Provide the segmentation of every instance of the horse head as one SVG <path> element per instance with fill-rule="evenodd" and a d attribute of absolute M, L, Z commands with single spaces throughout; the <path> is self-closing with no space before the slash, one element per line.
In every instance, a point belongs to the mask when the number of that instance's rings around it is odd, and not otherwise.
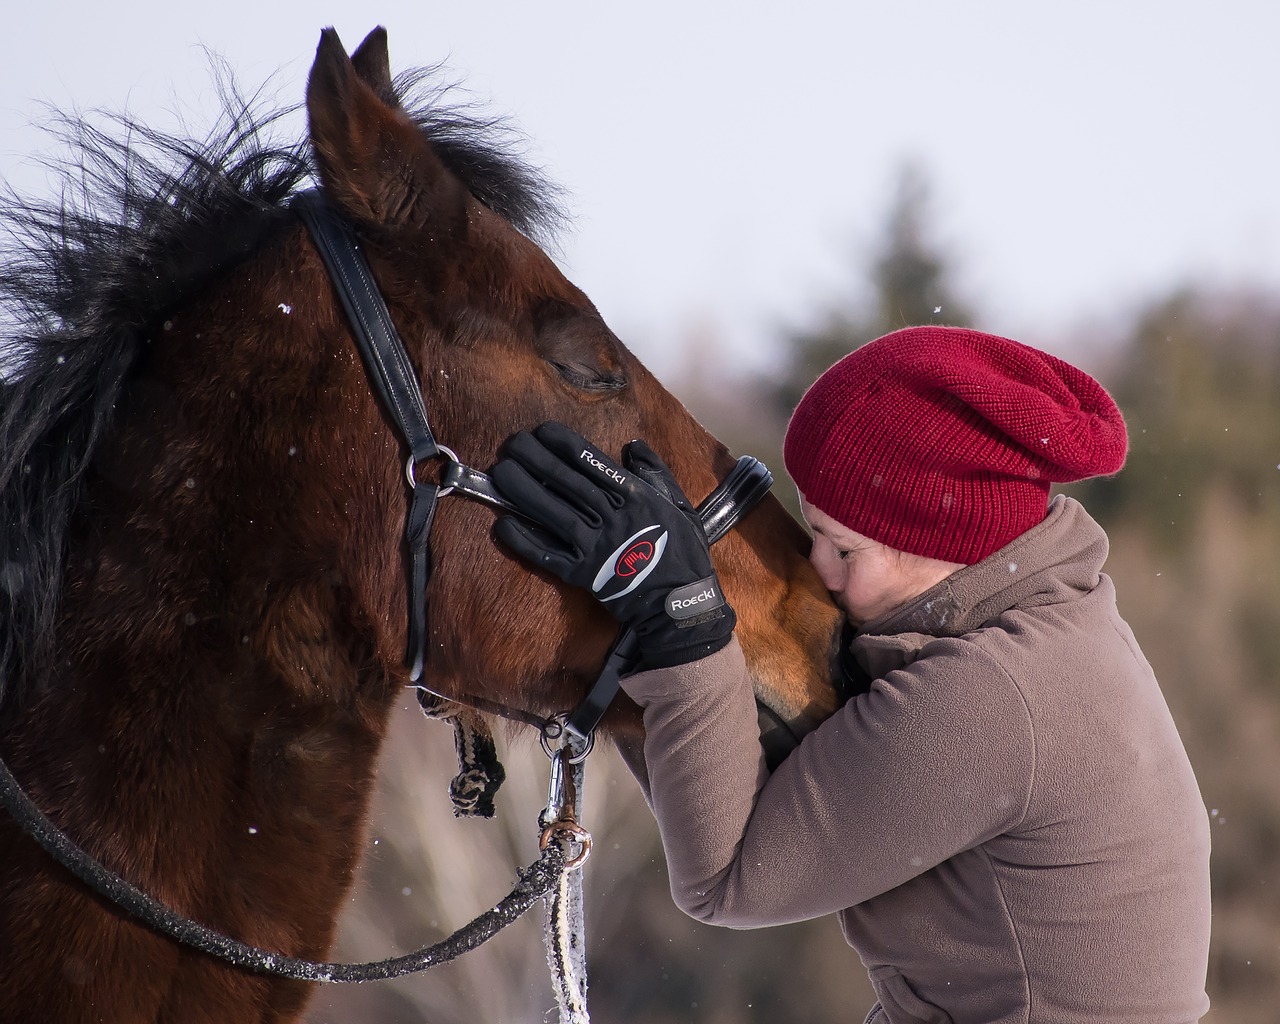
<path fill-rule="evenodd" d="M 369 260 L 414 358 L 438 436 L 470 465 L 488 466 L 509 434 L 548 419 L 562 420 L 616 455 L 627 440 L 642 436 L 665 458 L 694 502 L 709 494 L 734 461 L 616 337 L 587 297 L 565 277 L 541 248 L 460 182 L 397 99 L 389 68 L 385 33 L 377 29 L 349 58 L 331 30 L 322 37 L 306 95 L 312 140 L 324 192 L 365 239 Z M 598 670 L 616 626 L 594 601 L 511 559 L 490 538 L 493 512 L 455 501 L 442 507 L 431 539 L 438 572 L 430 597 L 432 629 L 426 672 L 432 688 L 521 704 L 546 715 L 572 706 Z M 806 559 L 807 537 L 772 497 L 714 549 L 717 570 L 739 617 L 738 630 L 763 706 L 801 733 L 834 708 L 830 666 L 837 615 Z M 635 731 L 635 715 L 619 711 L 608 721 L 616 732 Z M 379 648 L 403 649 L 400 616 Z M 384 572 L 383 586 L 399 577 Z"/>

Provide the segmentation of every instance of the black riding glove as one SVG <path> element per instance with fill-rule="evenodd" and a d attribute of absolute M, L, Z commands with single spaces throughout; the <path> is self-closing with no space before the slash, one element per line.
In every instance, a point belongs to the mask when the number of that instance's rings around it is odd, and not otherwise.
<path fill-rule="evenodd" d="M 633 441 L 625 448 L 621 467 L 563 424 L 548 421 L 531 433 L 521 432 L 512 437 L 491 476 L 501 493 L 528 521 L 506 515 L 496 522 L 494 534 L 513 551 L 572 585 L 587 588 L 623 624 L 635 628 L 644 668 L 667 667 L 697 660 L 727 645 L 737 617 L 725 600 L 711 564 L 709 546 L 697 514 L 660 458 L 643 441 Z"/>

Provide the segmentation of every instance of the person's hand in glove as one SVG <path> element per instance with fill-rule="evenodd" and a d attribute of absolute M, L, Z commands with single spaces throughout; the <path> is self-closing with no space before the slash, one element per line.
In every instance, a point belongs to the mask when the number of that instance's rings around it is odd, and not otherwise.
<path fill-rule="evenodd" d="M 620 466 L 565 425 L 548 421 L 531 433 L 521 432 L 511 438 L 491 475 L 500 492 L 527 520 L 505 515 L 494 526 L 495 537 L 516 553 L 572 585 L 588 589 L 619 622 L 636 630 L 643 668 L 674 666 L 700 659 L 726 646 L 737 618 L 724 597 L 711 564 L 708 543 L 697 514 L 661 459 L 642 440 L 629 443 Z"/>

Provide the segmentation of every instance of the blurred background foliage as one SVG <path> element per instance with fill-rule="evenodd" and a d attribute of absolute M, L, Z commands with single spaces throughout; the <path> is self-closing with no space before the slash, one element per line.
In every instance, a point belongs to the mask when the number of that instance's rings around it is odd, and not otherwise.
<path fill-rule="evenodd" d="M 1096 374 L 1116 397 L 1128 419 L 1132 451 L 1121 475 L 1068 488 L 1104 524 L 1113 542 L 1107 570 L 1115 578 L 1122 609 L 1156 669 L 1198 776 L 1213 823 L 1214 928 L 1208 1024 L 1273 1024 L 1280 1001 L 1280 716 L 1280 295 L 1186 284 L 1126 314 L 1061 355 Z M 716 930 L 684 918 L 670 902 L 657 832 L 634 784 L 610 750 L 591 757 L 585 820 L 598 841 L 587 871 L 592 1013 L 600 1022 L 738 1024 L 861 1020 L 872 999 L 863 968 L 831 919 L 754 932 Z M 454 769 L 449 729 L 423 720 L 408 702 L 396 720 L 381 773 L 369 850 L 336 953 L 371 959 L 427 945 L 506 893 L 519 867 L 536 857 L 536 813 L 544 797 L 546 759 L 527 737 L 511 737 L 503 749 L 509 775 L 496 821 L 456 821 L 444 791 Z M 729 352 L 712 330 L 693 333 L 686 370 L 667 384 L 732 450 L 757 453 L 776 470 L 779 496 L 795 504 L 781 468 L 780 442 L 788 415 L 807 384 L 840 356 L 888 330 L 919 323 L 982 324 L 955 291 L 953 265 L 930 231 L 928 181 L 919 168 L 904 168 L 874 252 L 850 284 L 849 298 L 813 312 L 799 328 L 780 330 L 776 372 L 744 381 L 728 377 Z M 518 1024 L 556 1019 L 535 914 L 480 950 L 423 977 L 377 986 L 324 988 L 312 1003 L 311 1024 L 354 1021 Z"/>

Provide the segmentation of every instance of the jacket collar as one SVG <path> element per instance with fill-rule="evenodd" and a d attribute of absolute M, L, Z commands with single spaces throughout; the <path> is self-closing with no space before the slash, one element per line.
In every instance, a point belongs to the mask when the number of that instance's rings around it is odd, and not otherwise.
<path fill-rule="evenodd" d="M 862 639 L 920 633 L 928 637 L 960 636 L 977 629 L 1009 609 L 1058 603 L 1096 588 L 1108 550 L 1107 535 L 1076 500 L 1059 494 L 1050 503 L 1044 520 L 980 562 L 963 568 L 911 601 L 864 627 L 855 639 L 856 647 Z"/>

